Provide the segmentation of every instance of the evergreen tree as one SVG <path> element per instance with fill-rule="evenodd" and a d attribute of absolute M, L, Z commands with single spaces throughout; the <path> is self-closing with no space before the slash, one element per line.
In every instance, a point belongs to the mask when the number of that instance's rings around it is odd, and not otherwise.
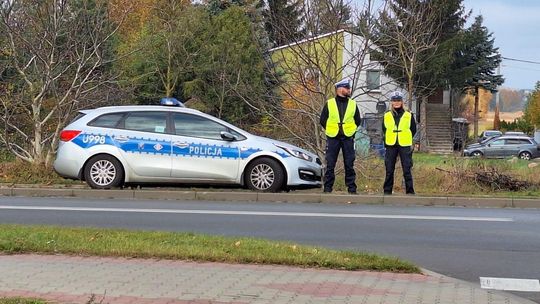
<path fill-rule="evenodd" d="M 464 48 L 463 58 L 468 65 L 464 68 L 470 76 L 466 81 L 464 89 L 468 90 L 472 90 L 480 87 L 493 92 L 496 91 L 497 87 L 505 81 L 501 75 L 496 74 L 496 70 L 502 60 L 497 48 L 494 45 L 493 33 L 490 33 L 487 28 L 483 24 L 483 17 L 480 15 L 475 18 L 475 22 L 471 26 L 466 33 L 466 45 Z"/>
<path fill-rule="evenodd" d="M 232 6 L 243 6 L 247 4 L 249 0 L 208 0 L 206 4 L 206 7 L 208 11 L 209 11 L 211 15 L 216 15 L 221 13 Z"/>
<path fill-rule="evenodd" d="M 496 74 L 496 70 L 502 60 L 501 56 L 498 52 L 498 48 L 494 47 L 494 41 L 493 34 L 488 31 L 487 27 L 483 26 L 483 17 L 480 15 L 475 18 L 475 21 L 467 31 L 466 46 L 464 49 L 464 54 L 463 59 L 466 65 L 464 69 L 465 75 L 471 75 L 465 82 L 464 90 L 471 92 L 475 95 L 474 114 L 474 136 L 478 136 L 478 114 L 479 92 L 480 88 L 494 92 L 498 89 L 496 88 L 505 81 L 501 75 Z"/>
<path fill-rule="evenodd" d="M 434 70 L 427 69 L 431 61 L 435 59 L 435 53 L 441 42 L 444 15 L 437 1 L 407 0 L 388 0 L 389 10 L 382 13 L 376 25 L 375 32 L 375 40 L 379 46 L 379 50 L 374 51 L 373 58 L 381 62 L 385 69 L 385 73 L 408 89 L 409 94 L 408 107 L 412 107 L 412 99 L 421 95 L 437 86 L 431 77 L 427 77 L 428 73 L 437 74 Z M 435 66 L 443 66 L 442 60 Z"/>
<path fill-rule="evenodd" d="M 245 12 L 245 8 L 237 6 L 232 6 L 211 18 L 211 29 L 201 37 L 208 44 L 200 51 L 200 55 L 197 60 L 194 81 L 186 84 L 186 94 L 198 99 L 204 106 L 204 110 L 210 114 L 224 119 L 230 122 L 245 126 L 255 123 L 260 120 L 261 113 L 244 101 L 255 96 L 264 96 L 266 91 L 264 79 L 265 75 L 264 71 L 265 63 L 258 45 L 254 40 L 253 29 L 253 24 Z"/>
<path fill-rule="evenodd" d="M 305 24 L 305 30 L 307 35 L 312 36 L 334 32 L 338 30 L 350 28 L 353 26 L 351 21 L 352 15 L 352 10 L 349 4 L 341 0 L 307 0 L 304 8 L 305 14 L 304 18 Z"/>
<path fill-rule="evenodd" d="M 438 45 L 434 52 L 425 54 L 429 57 L 424 67 L 419 73 L 419 82 L 422 87 L 433 88 L 462 88 L 467 80 L 467 75 L 462 72 L 463 66 L 458 63 L 463 54 L 463 45 L 466 38 L 464 26 L 470 14 L 470 11 L 466 12 L 462 0 L 434 0 L 435 6 L 441 17 L 441 34 L 438 40 Z"/>
<path fill-rule="evenodd" d="M 447 87 L 463 87 L 466 79 L 461 70 L 464 66 L 458 62 L 463 55 L 463 47 L 465 38 L 464 25 L 470 13 L 466 11 L 463 5 L 463 0 L 435 0 L 427 2 L 418 0 L 394 0 L 389 2 L 389 13 L 383 14 L 377 28 L 376 34 L 381 48 L 381 52 L 376 52 L 375 56 L 385 65 L 385 73 L 405 86 L 408 85 L 407 74 L 411 72 L 407 70 L 411 63 L 415 65 L 415 72 L 413 76 L 414 92 L 417 96 L 428 95 L 436 88 Z M 400 57 L 400 47 L 411 48 L 417 47 L 419 51 L 406 57 L 415 58 L 414 64 L 410 59 Z M 395 42 L 395 31 L 392 27 L 399 28 L 401 34 L 406 35 L 405 46 Z M 408 41 L 418 41 L 424 39 L 424 44 L 408 45 Z M 434 24 L 428 28 L 426 25 Z M 431 33 L 426 32 L 431 29 Z"/>
<path fill-rule="evenodd" d="M 268 37 L 273 46 L 280 46 L 288 44 L 297 40 L 302 36 L 302 29 L 301 31 L 302 22 L 299 4 L 296 0 L 291 1 L 289 0 L 268 0 L 266 9 L 264 10 L 263 14 L 265 22 L 265 27 L 268 34 Z"/>

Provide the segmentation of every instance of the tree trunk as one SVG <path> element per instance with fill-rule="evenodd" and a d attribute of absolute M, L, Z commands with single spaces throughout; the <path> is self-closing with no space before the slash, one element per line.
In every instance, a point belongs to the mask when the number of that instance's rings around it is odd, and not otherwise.
<path fill-rule="evenodd" d="M 498 105 L 496 105 L 495 110 L 494 120 L 493 127 L 494 130 L 499 130 L 500 128 L 500 114 Z"/>
<path fill-rule="evenodd" d="M 474 126 L 473 137 L 476 138 L 478 137 L 478 116 L 479 98 L 479 89 L 477 85 L 475 88 L 475 94 L 474 111 L 473 115 L 474 119 Z"/>
<path fill-rule="evenodd" d="M 413 95 L 413 83 L 412 79 L 409 79 L 408 84 L 408 99 L 407 104 L 410 111 L 412 109 Z"/>
<path fill-rule="evenodd" d="M 32 156 L 33 160 L 33 164 L 40 164 L 44 163 L 43 154 L 43 147 L 41 142 L 42 140 L 42 127 L 40 123 L 38 122 L 34 122 L 34 138 L 32 143 L 33 145 L 33 154 Z"/>
<path fill-rule="evenodd" d="M 429 143 L 427 137 L 427 120 L 426 122 L 427 116 L 427 97 L 423 97 L 421 98 L 420 107 L 420 118 L 421 116 L 419 132 L 420 132 L 420 151 L 427 152 Z"/>

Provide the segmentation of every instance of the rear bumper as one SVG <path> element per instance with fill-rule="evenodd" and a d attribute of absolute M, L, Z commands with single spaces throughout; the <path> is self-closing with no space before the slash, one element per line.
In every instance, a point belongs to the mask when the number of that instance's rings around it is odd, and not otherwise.
<path fill-rule="evenodd" d="M 74 179 L 82 179 L 82 169 L 84 165 L 85 160 L 88 159 L 87 151 L 74 144 L 70 142 L 65 143 L 60 143 L 57 153 L 56 158 L 54 162 L 53 167 L 56 173 L 65 178 Z"/>

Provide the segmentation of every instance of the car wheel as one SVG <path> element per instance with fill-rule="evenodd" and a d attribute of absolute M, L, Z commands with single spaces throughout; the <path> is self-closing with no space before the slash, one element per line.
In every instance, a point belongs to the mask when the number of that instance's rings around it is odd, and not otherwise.
<path fill-rule="evenodd" d="M 483 155 L 484 154 L 480 151 L 475 151 L 470 154 L 474 157 L 482 157 Z"/>
<path fill-rule="evenodd" d="M 285 178 L 285 174 L 280 164 L 275 160 L 268 158 L 259 158 L 249 164 L 245 172 L 245 179 L 247 187 L 250 189 L 258 191 L 272 192 L 276 192 L 282 189 Z"/>
<path fill-rule="evenodd" d="M 532 154 L 526 151 L 519 153 L 519 158 L 525 160 L 530 160 L 532 155 L 530 155 Z"/>
<path fill-rule="evenodd" d="M 108 189 L 118 187 L 123 183 L 123 169 L 121 164 L 115 157 L 108 155 L 98 155 L 91 158 L 88 162 L 85 168 L 84 174 L 86 182 L 91 188 L 98 189 Z"/>

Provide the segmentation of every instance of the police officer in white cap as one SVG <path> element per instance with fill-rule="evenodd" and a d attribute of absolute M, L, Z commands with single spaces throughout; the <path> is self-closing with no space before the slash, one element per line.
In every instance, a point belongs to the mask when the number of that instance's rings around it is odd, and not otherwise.
<path fill-rule="evenodd" d="M 386 195 L 391 195 L 393 190 L 394 180 L 394 174 L 397 157 L 399 155 L 401 161 L 406 190 L 406 194 L 414 195 L 415 191 L 413 185 L 413 180 L 411 171 L 412 165 L 412 150 L 413 138 L 416 133 L 416 123 L 413 114 L 409 111 L 404 109 L 403 102 L 403 96 L 398 90 L 390 96 L 391 101 L 390 110 L 386 111 L 384 115 L 383 126 L 383 130 L 384 142 L 386 150 L 385 155 L 385 161 L 386 175 L 383 188 Z"/>
<path fill-rule="evenodd" d="M 322 110 L 320 118 L 320 124 L 324 128 L 327 137 L 326 154 L 326 170 L 324 180 L 324 192 L 328 193 L 332 192 L 335 179 L 334 171 L 340 149 L 342 150 L 345 168 L 345 182 L 347 186 L 349 194 L 357 194 L 356 175 L 354 168 L 355 153 L 354 148 L 354 136 L 357 128 L 361 122 L 360 115 L 355 101 L 351 98 L 351 83 L 349 79 L 343 79 L 335 84 L 336 96 L 328 100 Z"/>

